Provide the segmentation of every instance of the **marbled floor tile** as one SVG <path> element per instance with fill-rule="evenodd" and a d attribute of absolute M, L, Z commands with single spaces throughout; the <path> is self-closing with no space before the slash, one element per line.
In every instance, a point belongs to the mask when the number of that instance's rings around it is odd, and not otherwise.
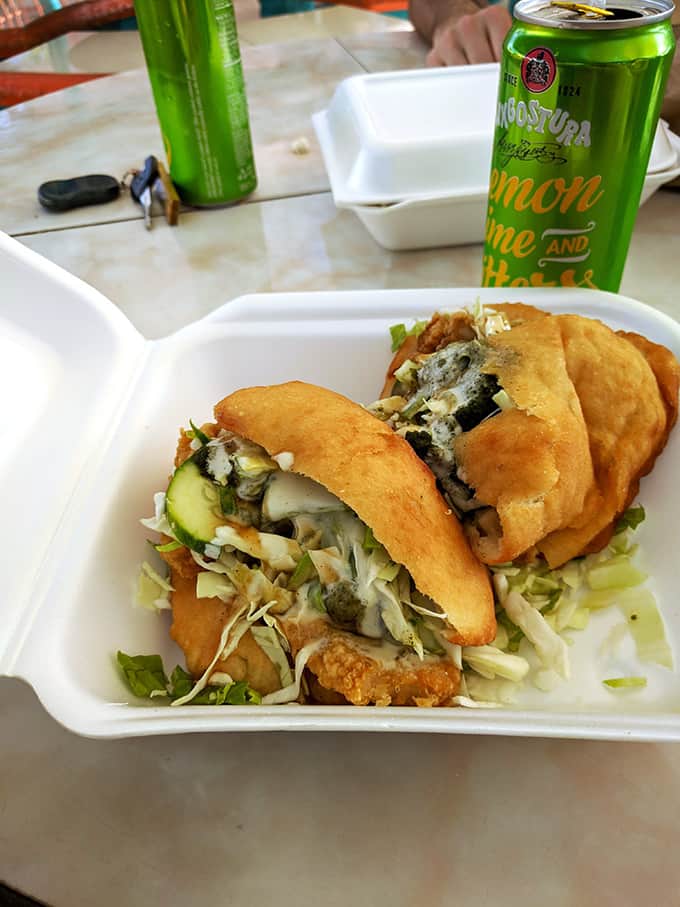
<path fill-rule="evenodd" d="M 2 679 L 0 685 L 2 816 L 0 869 L 5 880 L 56 907 L 119 907 L 123 890 L 126 907 L 165 904 L 277 905 L 281 907 L 448 907 L 459 903 L 472 907 L 676 907 L 680 882 L 677 818 L 680 807 L 680 763 L 677 746 L 665 745 L 431 735 L 286 733 L 270 734 L 206 734 L 105 741 L 81 739 L 67 732 L 46 714 L 30 690 L 18 681 Z"/>
<path fill-rule="evenodd" d="M 678 232 L 680 225 L 680 190 L 661 189 L 640 209 L 633 234 L 620 292 L 650 304 L 680 321 L 680 240 Z"/>
<path fill-rule="evenodd" d="M 159 220 L 149 233 L 137 221 L 23 236 L 22 242 L 100 290 L 124 311 L 138 329 L 151 338 L 161 336 L 177 329 L 238 296 L 253 292 L 465 286 L 479 286 L 482 247 L 473 246 L 395 253 L 378 246 L 351 212 L 336 209 L 329 193 L 324 193 L 185 215 L 176 229 Z M 642 209 L 621 291 L 680 318 L 680 300 L 675 289 L 680 283 L 680 259 L 677 254 L 677 235 L 670 227 L 680 216 L 680 195 L 660 192 Z"/>
<path fill-rule="evenodd" d="M 405 20 L 347 6 L 338 5 L 324 7 L 299 13 L 272 17 L 247 22 L 239 27 L 239 34 L 250 44 L 278 43 L 303 39 L 319 39 L 372 32 L 384 32 L 388 33 L 412 30 L 412 26 Z"/>
<path fill-rule="evenodd" d="M 121 177 L 130 166 L 139 165 L 148 154 L 161 154 L 162 144 L 147 76 L 141 69 L 80 85 L 0 112 L 0 178 L 3 184 L 3 197 L 0 209 L 0 229 L 13 234 L 116 221 L 139 216 L 140 209 L 125 196 L 112 203 L 55 214 L 42 210 L 36 199 L 37 185 L 46 180 L 99 172 Z M 327 190 L 328 180 L 311 122 L 312 113 L 326 106 L 339 81 L 364 70 L 333 40 L 242 48 L 259 182 L 253 200 Z M 309 139 L 310 151 L 307 155 L 293 155 L 291 144 L 302 135 Z M 30 167 L 26 167 L 26 155 L 30 148 Z"/>
<path fill-rule="evenodd" d="M 380 72 L 401 69 L 416 69 L 424 67 L 428 47 L 415 31 L 404 31 L 399 33 L 383 34 L 364 34 L 338 37 L 339 42 L 356 61 L 369 72 Z"/>
<path fill-rule="evenodd" d="M 149 233 L 136 221 L 20 237 L 23 243 L 100 290 L 125 312 L 138 329 L 148 337 L 160 337 L 208 313 L 223 303 L 247 293 L 275 291 L 477 285 L 479 280 L 480 247 L 470 247 L 395 254 L 378 247 L 352 213 L 336 209 L 329 194 L 318 194 L 183 216 L 179 228 L 170 228 L 160 221 Z"/>
<path fill-rule="evenodd" d="M 137 31 L 105 32 L 73 32 L 61 36 L 25 52 L 0 62 L 0 71 L 46 73 L 115 73 L 145 67 L 145 62 L 140 37 Z"/>

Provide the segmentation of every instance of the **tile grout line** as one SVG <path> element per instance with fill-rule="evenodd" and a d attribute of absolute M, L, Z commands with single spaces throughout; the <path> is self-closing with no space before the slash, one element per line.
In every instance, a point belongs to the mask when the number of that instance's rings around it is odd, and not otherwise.
<path fill-rule="evenodd" d="M 104 227 L 116 224 L 136 222 L 143 223 L 143 217 L 131 217 L 107 221 L 101 221 L 85 224 L 68 225 L 39 230 L 31 230 L 9 233 L 12 238 L 18 238 L 64 232 L 71 230 L 80 230 L 95 227 Z M 289 199 L 294 199 L 325 195 L 332 195 L 330 188 L 296 193 L 284 196 L 275 196 L 243 202 L 243 207 L 260 204 L 285 201 Z M 230 206 L 217 206 L 212 209 L 189 209 L 180 211 L 181 215 L 194 215 L 237 207 L 236 205 Z M 152 220 L 163 220 L 163 214 L 152 215 Z"/>
<path fill-rule="evenodd" d="M 342 49 L 360 68 L 364 73 L 370 73 L 370 70 L 360 62 L 360 61 L 342 42 L 341 37 L 335 35 L 334 39 L 336 42 Z"/>

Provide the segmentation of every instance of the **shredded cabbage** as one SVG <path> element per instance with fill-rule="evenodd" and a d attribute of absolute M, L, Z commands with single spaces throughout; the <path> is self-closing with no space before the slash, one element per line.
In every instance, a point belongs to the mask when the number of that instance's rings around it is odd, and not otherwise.
<path fill-rule="evenodd" d="M 229 545 L 236 549 L 270 564 L 274 569 L 291 572 L 295 569 L 297 561 L 301 559 L 303 553 L 299 545 L 295 540 L 286 538 L 273 533 L 259 532 L 251 527 L 240 527 L 233 525 L 222 525 L 215 528 L 216 536 L 212 543 L 218 545 Z"/>
<path fill-rule="evenodd" d="M 164 492 L 158 492 L 154 494 L 154 506 L 155 512 L 153 517 L 141 519 L 140 523 L 147 528 L 151 530 L 168 536 L 175 540 L 175 537 L 166 515 L 166 496 Z"/>
<path fill-rule="evenodd" d="M 673 670 L 673 655 L 665 635 L 665 628 L 654 597 L 648 589 L 631 589 L 620 592 L 617 602 L 627 619 L 627 624 L 635 642 L 638 657 L 643 661 L 653 662 Z"/>
<path fill-rule="evenodd" d="M 288 661 L 286 653 L 282 647 L 277 631 L 273 628 L 269 626 L 263 627 L 254 625 L 251 629 L 252 636 L 264 653 L 278 669 L 282 687 L 284 688 L 293 683 L 294 679 Z"/>
<path fill-rule="evenodd" d="M 647 576 L 632 562 L 638 548 L 631 540 L 632 533 L 646 515 L 640 505 L 627 510 L 617 525 L 616 533 L 606 548 L 598 553 L 575 559 L 552 571 L 542 560 L 532 564 L 504 564 L 491 567 L 497 606 L 498 635 L 490 648 L 505 654 L 516 653 L 519 648 L 527 656 L 532 648 L 539 660 L 541 666 L 531 668 L 516 682 L 509 680 L 502 681 L 517 688 L 526 680 L 546 693 L 570 676 L 568 647 L 574 642 L 565 634 L 567 630 L 585 630 L 594 612 L 617 605 L 626 617 L 626 622 L 616 624 L 600 646 L 600 657 L 613 655 L 628 634 L 634 639 L 638 658 L 673 668 L 673 656 L 665 634 L 663 621 L 651 591 L 642 585 Z M 469 649 L 463 649 L 465 672 L 470 697 L 509 702 L 507 690 L 499 688 L 501 673 L 493 670 L 492 659 L 478 658 L 476 662 L 468 658 Z"/>
<path fill-rule="evenodd" d="M 564 641 L 549 625 L 539 610 L 532 606 L 520 593 L 513 589 L 509 593 L 504 602 L 504 607 L 511 620 L 521 629 L 528 640 L 532 643 L 539 658 L 545 667 L 555 670 L 563 679 L 569 679 L 570 669 L 567 647 Z"/>
<path fill-rule="evenodd" d="M 236 594 L 236 590 L 232 583 L 223 575 L 209 571 L 198 573 L 196 580 L 196 596 L 198 599 L 216 597 L 223 601 L 231 601 Z"/>
<path fill-rule="evenodd" d="M 476 647 L 464 647 L 462 653 L 463 662 L 469 665 L 484 678 L 491 679 L 499 677 L 513 681 L 517 683 L 524 679 L 530 668 L 529 663 L 523 657 L 503 652 L 490 644 Z"/>
<path fill-rule="evenodd" d="M 607 679 L 603 681 L 603 684 L 610 688 L 616 689 L 625 688 L 639 688 L 646 687 L 647 683 L 646 678 L 637 676 L 635 677 L 632 676 L 628 677 L 624 677 Z"/>
<path fill-rule="evenodd" d="M 309 643 L 300 650 L 297 655 L 295 660 L 294 671 L 295 677 L 293 682 L 282 689 L 266 695 L 262 698 L 262 704 L 266 705 L 287 703 L 296 700 L 300 693 L 300 685 L 304 669 L 309 660 L 321 647 L 325 642 L 322 638 Z"/>

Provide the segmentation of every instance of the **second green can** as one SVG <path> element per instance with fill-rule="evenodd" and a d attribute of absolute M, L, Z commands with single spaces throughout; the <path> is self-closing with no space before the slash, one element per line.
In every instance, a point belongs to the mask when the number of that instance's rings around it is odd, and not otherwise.
<path fill-rule="evenodd" d="M 521 0 L 514 9 L 515 22 L 506 39 L 501 67 L 483 258 L 483 286 L 581 286 L 618 291 L 675 46 L 670 20 L 674 8 L 670 0 L 616 0 L 604 11 L 577 3 Z"/>
<path fill-rule="evenodd" d="M 184 202 L 200 206 L 219 205 L 237 201 L 252 192 L 257 184 L 244 82 L 232 0 L 135 0 L 135 9 L 171 176 Z"/>

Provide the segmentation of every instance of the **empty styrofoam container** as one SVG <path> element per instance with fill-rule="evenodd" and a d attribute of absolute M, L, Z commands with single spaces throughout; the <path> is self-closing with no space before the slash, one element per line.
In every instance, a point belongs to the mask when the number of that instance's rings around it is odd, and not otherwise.
<path fill-rule="evenodd" d="M 401 71 L 350 77 L 339 84 L 328 108 L 313 117 L 336 205 L 353 210 L 379 244 L 391 250 L 423 248 L 479 242 L 483 240 L 499 73 L 499 63 L 470 66 Z M 680 140 L 660 121 L 657 130 L 640 203 L 646 201 L 658 187 L 680 175 Z"/>

